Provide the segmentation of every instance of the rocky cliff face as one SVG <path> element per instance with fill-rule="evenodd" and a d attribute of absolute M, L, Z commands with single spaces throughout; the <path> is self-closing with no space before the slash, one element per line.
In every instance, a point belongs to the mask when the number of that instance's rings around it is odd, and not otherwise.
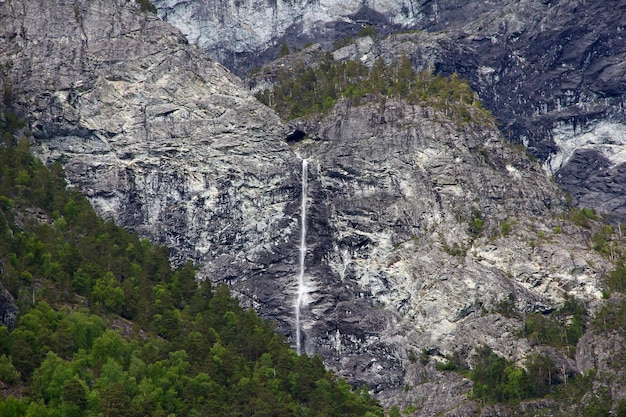
<path fill-rule="evenodd" d="M 264 2 L 243 0 L 234 2 L 210 2 L 175 0 L 154 0 L 162 18 L 180 29 L 191 42 L 198 45 L 212 56 L 239 73 L 245 73 L 252 65 L 260 65 L 275 57 L 281 43 L 285 42 L 292 47 L 301 48 L 309 42 L 320 43 L 329 46 L 340 37 L 353 36 L 366 25 L 374 25 L 380 34 L 410 29 L 428 29 L 432 31 L 448 30 L 473 21 L 501 7 L 503 2 L 483 1 L 377 0 L 372 1 L 354 0 L 323 0 L 319 1 L 303 0 L 275 0 Z M 504 4 L 517 2 L 508 1 Z"/>
<path fill-rule="evenodd" d="M 456 71 L 468 78 L 503 124 L 503 129 L 513 140 L 522 142 L 545 163 L 545 167 L 573 197 L 577 204 L 594 208 L 623 220 L 626 213 L 618 201 L 624 193 L 623 162 L 626 91 L 626 40 L 623 16 L 626 11 L 626 4 L 619 2 L 604 3 L 577 1 L 547 3 L 519 1 L 510 3 L 494 11 L 488 19 L 482 18 L 463 26 L 461 34 L 451 39 L 463 50 L 451 54 L 451 63 L 441 62 L 443 71 Z M 592 173 L 580 164 L 581 159 L 603 167 Z"/>
<path fill-rule="evenodd" d="M 177 263 L 188 258 L 203 262 L 206 275 L 226 280 L 238 275 L 227 267 L 234 258 L 243 263 L 258 256 L 268 259 L 273 251 L 282 255 L 281 245 L 287 243 L 294 222 L 285 214 L 297 191 L 297 160 L 283 141 L 282 124 L 275 114 L 257 102 L 229 72 L 189 45 L 179 33 L 153 15 L 139 12 L 132 1 L 108 2 L 29 2 L 2 3 L 2 49 L 10 52 L 2 57 L 2 68 L 9 78 L 13 97 L 18 106 L 29 112 L 29 123 L 35 135 L 35 152 L 46 161 L 63 160 L 69 182 L 83 190 L 101 214 L 174 249 L 173 260 Z"/>
<path fill-rule="evenodd" d="M 372 101 L 357 108 L 341 101 L 328 116 L 283 124 L 274 112 L 258 103 L 237 78 L 188 43 L 180 33 L 152 15 L 141 12 L 131 0 L 87 1 L 10 0 L 0 3 L 0 48 L 5 94 L 10 94 L 34 133 L 34 151 L 45 161 L 61 160 L 70 183 L 86 193 L 100 213 L 153 240 L 169 245 L 174 264 L 190 258 L 200 264 L 202 277 L 229 284 L 243 303 L 274 320 L 295 346 L 296 324 L 300 326 L 303 351 L 323 354 L 327 364 L 354 383 L 366 384 L 387 404 L 414 405 L 424 414 L 476 415 L 477 405 L 466 400 L 471 383 L 459 375 L 436 371 L 435 362 L 456 351 L 467 361 L 475 347 L 486 343 L 499 353 L 520 362 L 538 347 L 516 334 L 523 320 L 498 313 L 500 302 L 510 300 L 518 313 L 553 311 L 567 296 L 578 298 L 592 311 L 600 298 L 600 277 L 611 265 L 587 245 L 591 232 L 563 220 L 564 198 L 542 169 L 527 159 L 523 151 L 507 143 L 491 121 L 462 124 L 427 106 L 411 105 L 401 100 Z M 301 201 L 307 209 L 303 285 L 298 285 Z M 562 352 L 550 353 L 571 373 L 582 369 L 589 360 L 573 361 Z M 301 157 L 308 161 L 307 192 L 303 194 Z M 298 323 L 293 306 L 299 293 L 303 295 Z M 424 351 L 431 355 L 424 363 L 414 361 L 414 354 Z"/>
<path fill-rule="evenodd" d="M 293 7 L 291 2 L 254 3 L 245 1 L 214 7 L 202 2 L 162 0 L 155 2 L 164 18 L 180 28 L 195 42 L 232 68 L 243 72 L 253 64 L 259 65 L 276 56 L 278 47 L 283 42 L 300 48 L 308 41 L 319 42 L 327 48 L 338 38 L 352 35 L 366 24 L 376 25 L 379 34 L 408 29 L 428 30 L 421 34 L 395 36 L 382 41 L 382 47 L 361 51 L 359 58 L 373 61 L 378 55 L 387 59 L 400 54 L 415 56 L 421 50 L 438 71 L 447 74 L 456 72 L 468 79 L 485 104 L 497 117 L 505 134 L 512 140 L 524 144 L 545 163 L 545 167 L 573 197 L 577 205 L 592 207 L 614 216 L 617 222 L 626 218 L 620 196 L 624 194 L 623 162 L 626 74 L 626 39 L 623 18 L 626 5 L 619 1 L 604 2 L 570 1 L 555 2 L 518 0 L 498 1 L 391 1 L 369 2 L 351 1 L 331 2 L 302 2 Z M 585 169 L 590 164 L 601 166 L 600 170 Z"/>
<path fill-rule="evenodd" d="M 234 68 L 243 69 L 264 61 L 258 57 L 263 54 L 267 58 L 275 55 L 282 40 L 288 40 L 290 45 L 301 47 L 309 41 L 325 41 L 331 43 L 339 37 L 354 33 L 368 22 L 374 22 L 399 28 L 407 26 L 412 26 L 412 22 L 426 18 L 422 8 L 431 9 L 413 1 L 399 0 L 379 0 L 368 2 L 353 0 L 330 1 L 290 0 L 220 2 L 202 2 L 171 0 L 158 0 L 153 2 L 157 7 L 162 18 L 180 29 L 192 43 L 197 44 L 212 56 Z"/>
<path fill-rule="evenodd" d="M 496 347 L 501 354 L 520 360 L 534 350 L 528 341 L 514 335 L 522 322 L 497 314 L 497 305 L 512 296 L 517 311 L 533 312 L 554 310 L 568 293 L 592 304 L 600 296 L 597 286 L 600 272 L 609 265 L 597 255 L 587 250 L 585 233 L 557 216 L 565 203 L 539 166 L 530 162 L 520 150 L 505 142 L 493 126 L 472 124 L 459 127 L 432 109 L 409 105 L 399 100 L 354 107 L 339 104 L 331 115 L 318 122 L 296 120 L 292 125 L 309 136 L 297 146 L 310 159 L 310 238 L 313 249 L 306 261 L 312 290 L 307 316 L 307 336 L 336 369 L 351 379 L 363 372 L 363 378 L 386 400 L 426 398 L 422 412 L 437 413 L 463 403 L 468 387 L 461 378 L 449 382 L 448 390 L 432 397 L 428 391 L 441 383 L 442 375 L 427 365 L 410 362 L 411 352 L 431 351 L 436 360 L 453 351 L 469 353 L 482 343 Z M 468 224 L 479 215 L 485 222 L 478 236 Z M 364 361 L 363 351 L 380 353 L 370 361 Z M 500 232 L 504 222 L 513 225 L 510 234 Z M 369 300 L 374 310 L 359 306 Z M 355 322 L 363 334 L 349 328 Z M 565 233 L 554 233 L 562 227 Z"/>

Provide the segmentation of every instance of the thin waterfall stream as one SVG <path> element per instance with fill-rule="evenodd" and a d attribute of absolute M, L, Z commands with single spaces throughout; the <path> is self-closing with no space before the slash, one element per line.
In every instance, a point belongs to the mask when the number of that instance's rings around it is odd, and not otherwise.
<path fill-rule="evenodd" d="M 302 158 L 302 180 L 300 222 L 300 234 L 299 257 L 299 269 L 297 277 L 297 294 L 295 302 L 296 349 L 299 356 L 301 352 L 301 310 L 303 306 L 307 301 L 308 290 L 304 279 L 305 265 L 305 261 L 307 249 L 306 244 L 306 234 L 307 230 L 306 226 L 307 216 L 306 210 L 307 196 L 307 189 L 308 163 L 307 159 Z"/>

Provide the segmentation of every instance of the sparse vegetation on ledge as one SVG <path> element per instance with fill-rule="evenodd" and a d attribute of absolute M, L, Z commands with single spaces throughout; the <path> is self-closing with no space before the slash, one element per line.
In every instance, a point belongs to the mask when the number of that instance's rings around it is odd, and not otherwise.
<path fill-rule="evenodd" d="M 320 113 L 325 114 L 333 108 L 339 98 L 346 98 L 356 106 L 376 99 L 402 98 L 414 104 L 424 104 L 442 111 L 455 122 L 464 123 L 474 120 L 493 120 L 491 114 L 483 108 L 475 93 L 471 89 L 469 84 L 454 74 L 449 77 L 434 74 L 432 70 L 415 72 L 409 59 L 404 57 L 388 65 L 381 59 L 377 60 L 371 69 L 359 61 L 336 62 L 327 53 L 324 58 L 315 68 L 299 66 L 295 71 L 279 70 L 272 90 L 265 90 L 257 94 L 258 99 L 275 110 L 286 120 Z"/>

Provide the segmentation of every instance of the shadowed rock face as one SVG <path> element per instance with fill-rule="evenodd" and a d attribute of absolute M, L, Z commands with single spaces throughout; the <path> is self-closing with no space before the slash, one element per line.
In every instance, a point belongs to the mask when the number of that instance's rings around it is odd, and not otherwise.
<path fill-rule="evenodd" d="M 374 25 L 379 34 L 386 34 L 394 31 L 410 29 L 427 29 L 431 31 L 448 30 L 473 21 L 502 6 L 502 2 L 469 1 L 389 0 L 362 1 L 358 0 L 276 0 L 265 2 L 245 0 L 233 2 L 212 2 L 177 0 L 153 0 L 159 11 L 159 16 L 179 28 L 192 43 L 196 44 L 237 73 L 244 74 L 254 65 L 261 65 L 276 57 L 282 42 L 286 42 L 289 46 L 301 48 L 309 42 L 318 42 L 330 47 L 336 39 L 348 36 L 353 36 L 366 25 Z"/>
<path fill-rule="evenodd" d="M 17 321 L 18 309 L 15 300 L 11 294 L 0 284 L 0 325 L 6 326 L 9 331 L 13 329 Z"/>
<path fill-rule="evenodd" d="M 501 121 L 503 132 L 513 140 L 522 142 L 545 163 L 545 167 L 574 198 L 574 202 L 614 216 L 616 221 L 626 219 L 626 211 L 620 201 L 626 190 L 622 174 L 625 124 L 626 79 L 626 26 L 622 18 L 626 10 L 626 4 L 617 1 L 608 3 L 569 1 L 543 4 L 523 1 L 510 3 L 492 14 L 490 22 L 482 18 L 463 27 L 461 36 L 453 36 L 452 42 L 458 46 L 457 52 L 449 55 L 451 59 L 440 63 L 442 72 L 456 71 L 468 79 L 486 104 Z M 599 176 L 589 172 L 572 158 L 574 148 L 584 152 L 593 151 L 599 155 L 598 162 L 607 159 L 611 166 Z"/>
<path fill-rule="evenodd" d="M 537 348 L 516 335 L 522 319 L 504 317 L 496 311 L 501 300 L 512 300 L 516 312 L 551 311 L 569 295 L 585 301 L 592 310 L 600 296 L 598 281 L 610 265 L 586 246 L 590 232 L 574 226 L 558 216 L 565 206 L 563 197 L 538 164 L 530 162 L 520 150 L 508 144 L 491 121 L 457 124 L 441 112 L 397 100 L 375 101 L 355 108 L 341 101 L 329 116 L 283 124 L 273 111 L 259 104 L 237 78 L 190 45 L 180 33 L 153 16 L 140 12 L 134 1 L 22 1 L 0 2 L 0 42 L 3 88 L 9 89 L 35 135 L 33 150 L 47 162 L 59 160 L 64 164 L 69 182 L 87 195 L 99 213 L 170 248 L 174 265 L 191 258 L 200 265 L 202 277 L 229 284 L 243 304 L 274 320 L 295 346 L 294 309 L 300 240 L 301 164 L 295 152 L 309 160 L 305 276 L 309 290 L 302 312 L 303 345 L 306 352 L 323 354 L 326 363 L 355 384 L 366 384 L 387 404 L 418 404 L 424 416 L 458 409 L 458 415 L 477 414 L 477 407 L 464 396 L 472 387 L 462 376 L 437 372 L 433 362 L 414 362 L 413 354 L 426 351 L 436 360 L 456 350 L 467 360 L 476 346 L 487 344 L 500 354 L 519 361 Z M 553 353 L 567 371 L 576 372 L 579 366 L 559 352 Z M 469 226 L 478 215 L 483 222 L 478 231 Z M 503 221 L 512 225 L 509 233 L 500 233 Z"/>

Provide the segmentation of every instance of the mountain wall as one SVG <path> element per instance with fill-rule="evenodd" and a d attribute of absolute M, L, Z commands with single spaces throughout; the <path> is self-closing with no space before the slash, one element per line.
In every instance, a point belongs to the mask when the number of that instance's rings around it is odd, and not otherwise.
<path fill-rule="evenodd" d="M 302 47 L 306 42 L 325 40 L 331 43 L 338 37 L 353 34 L 367 22 L 373 21 L 398 28 L 411 25 L 414 20 L 426 18 L 418 2 L 403 0 L 377 0 L 368 2 L 353 0 L 330 1 L 292 0 L 217 2 L 200 2 L 173 0 L 158 0 L 154 2 L 162 18 L 180 29 L 190 42 L 198 45 L 212 56 L 234 68 L 248 68 L 255 63 L 263 62 L 254 56 L 261 55 L 269 49 L 275 54 L 282 39 L 288 41 L 290 45 Z"/>
<path fill-rule="evenodd" d="M 460 351 L 468 360 L 477 345 L 487 344 L 508 357 L 522 360 L 535 350 L 528 341 L 515 335 L 522 319 L 504 318 L 498 311 L 499 304 L 513 298 L 516 312 L 551 312 L 570 295 L 593 305 L 600 296 L 598 280 L 607 263 L 586 248 L 586 232 L 563 220 L 564 201 L 555 184 L 517 148 L 505 142 L 493 125 L 471 124 L 460 126 L 431 108 L 409 105 L 403 101 L 373 102 L 354 108 L 347 103 L 337 105 L 331 114 L 319 121 L 295 120 L 291 125 L 308 135 L 297 147 L 309 159 L 310 223 L 308 235 L 312 249 L 307 259 L 307 274 L 312 290 L 306 316 L 307 337 L 314 340 L 315 351 L 323 354 L 331 365 L 348 378 L 361 377 L 386 401 L 396 401 L 403 395 L 398 388 L 418 386 L 411 399 L 424 395 L 423 413 L 442 412 L 445 407 L 460 406 L 464 399 L 463 378 L 449 380 L 449 391 L 429 397 L 428 390 L 441 383 L 442 375 L 428 371 L 447 354 Z M 432 352 L 433 362 L 419 365 L 411 362 L 412 352 Z M 478 235 L 470 225 L 478 216 L 485 221 Z M 501 233 L 502 223 L 513 224 L 511 233 Z M 571 366 L 570 360 L 560 356 L 560 361 Z M 362 333 L 349 329 L 353 323 Z M 366 308 L 368 299 L 376 308 Z M 366 361 L 371 352 L 379 353 Z"/>
<path fill-rule="evenodd" d="M 624 1 L 593 2 L 574 0 L 552 2 L 524 0 L 490 1 L 393 1 L 289 2 L 279 1 L 264 3 L 244 1 L 217 5 L 194 1 L 156 0 L 160 15 L 183 31 L 192 41 L 237 72 L 244 75 L 252 65 L 261 66 L 277 56 L 281 43 L 300 48 L 308 42 L 319 42 L 327 51 L 337 39 L 353 35 L 366 25 L 374 25 L 380 36 L 399 31 L 405 33 L 381 40 L 380 48 L 369 49 L 358 57 L 371 62 L 379 56 L 385 59 L 424 52 L 436 71 L 446 75 L 456 72 L 468 80 L 486 106 L 499 120 L 503 133 L 512 141 L 524 144 L 544 163 L 544 167 L 572 197 L 579 206 L 592 207 L 613 217 L 616 223 L 626 219 L 621 197 L 624 193 L 623 163 L 626 78 L 626 39 L 623 18 L 626 8 Z M 424 63 L 424 59 L 414 59 L 417 68 Z"/>
<path fill-rule="evenodd" d="M 3 88 L 33 132 L 33 149 L 45 162 L 62 161 L 69 183 L 87 195 L 99 213 L 142 235 L 170 247 L 172 263 L 195 260 L 203 278 L 228 283 L 243 304 L 274 320 L 294 346 L 301 344 L 304 352 L 322 354 L 326 364 L 356 384 L 366 384 L 384 403 L 416 407 L 422 414 L 479 415 L 479 403 L 466 399 L 472 383 L 459 374 L 442 373 L 435 366 L 456 352 L 468 364 L 476 348 L 484 344 L 520 364 L 533 352 L 549 353 L 568 376 L 583 369 L 563 350 L 547 349 L 518 334 L 525 314 L 549 314 L 570 297 L 580 301 L 591 313 L 599 306 L 603 274 L 612 267 L 604 257 L 588 248 L 592 232 L 567 220 L 565 198 L 539 165 L 528 160 L 524 151 L 507 142 L 491 119 L 480 117 L 464 123 L 443 111 L 397 99 L 375 100 L 356 106 L 341 100 L 329 115 L 283 123 L 273 111 L 260 104 L 236 77 L 188 42 L 181 33 L 129 0 L 83 1 L 8 0 L 0 4 L 0 42 Z M 299 222 L 305 201 L 306 246 L 302 286 L 298 281 L 302 230 Z M 309 161 L 305 194 L 301 157 Z M 509 316 L 499 310 L 504 301 L 519 315 Z M 299 293 L 301 301 L 298 321 L 294 306 Z M 429 353 L 425 361 L 414 361 L 419 352 Z"/>
<path fill-rule="evenodd" d="M 372 25 L 382 34 L 403 30 L 424 29 L 435 31 L 447 30 L 476 19 L 498 8 L 502 2 L 480 1 L 383 0 L 366 1 L 362 0 L 289 0 L 218 2 L 210 2 L 175 0 L 154 0 L 160 16 L 181 30 L 191 43 L 196 44 L 216 59 L 243 75 L 254 65 L 260 66 L 275 57 L 283 41 L 292 47 L 302 48 L 308 43 L 321 43 L 327 47 L 342 37 L 351 37 L 366 26 Z"/>
<path fill-rule="evenodd" d="M 98 212 L 141 234 L 174 248 L 173 259 L 176 264 L 190 257 L 197 261 L 211 259 L 205 266 L 206 276 L 219 271 L 220 279 L 227 279 L 229 259 L 254 259 L 253 252 L 283 252 L 274 247 L 285 242 L 296 222 L 285 216 L 297 191 L 297 160 L 283 140 L 284 128 L 273 112 L 258 103 L 228 71 L 188 44 L 181 34 L 153 15 L 139 12 L 132 1 L 108 2 L 59 2 L 3 2 L 2 34 L 3 48 L 2 67 L 9 80 L 5 88 L 10 89 L 16 105 L 29 113 L 29 123 L 34 133 L 35 151 L 46 163 L 62 159 L 70 185 L 79 187 L 91 200 Z"/>

